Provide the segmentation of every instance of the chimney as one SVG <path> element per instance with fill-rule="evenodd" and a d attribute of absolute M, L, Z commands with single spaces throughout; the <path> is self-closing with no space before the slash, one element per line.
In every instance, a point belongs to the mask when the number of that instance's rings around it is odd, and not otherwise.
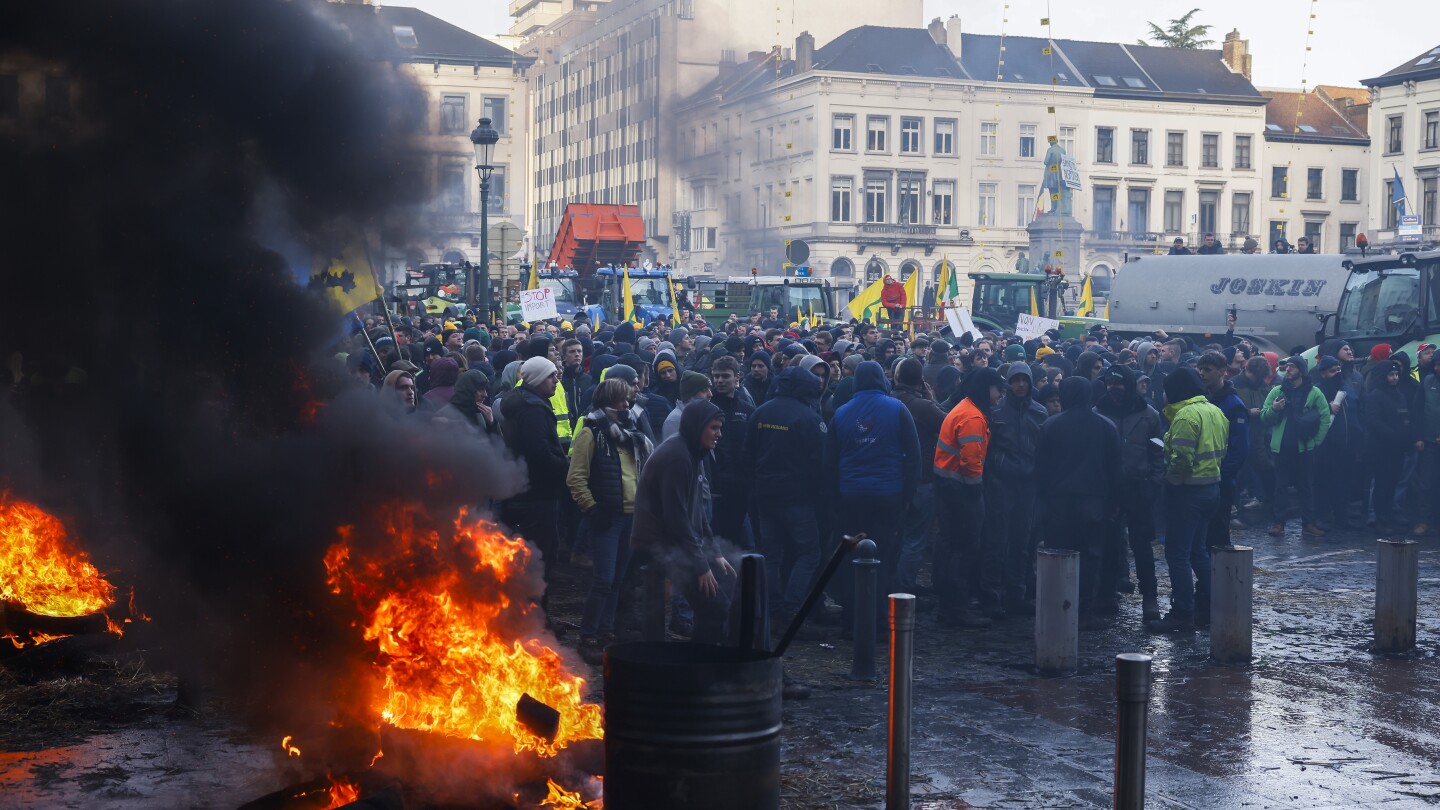
<path fill-rule="evenodd" d="M 961 58 L 962 48 L 962 42 L 961 21 L 958 15 L 953 15 L 946 21 L 945 28 L 946 41 L 945 43 L 957 61 Z"/>
<path fill-rule="evenodd" d="M 928 30 L 933 41 L 938 45 L 942 45 L 946 44 L 946 37 L 945 26 L 940 18 L 936 17 L 928 24 Z"/>
<path fill-rule="evenodd" d="M 737 68 L 736 55 L 734 49 L 726 49 L 721 51 L 721 57 L 718 65 L 720 77 L 728 77 L 734 74 Z"/>
<path fill-rule="evenodd" d="M 1249 81 L 1252 77 L 1252 58 L 1249 52 L 1249 41 L 1242 39 L 1238 29 L 1234 29 L 1225 36 L 1222 48 L 1222 59 L 1231 70 L 1241 74 Z"/>
<path fill-rule="evenodd" d="M 814 65 L 815 38 L 806 30 L 797 36 L 795 48 L 795 72 L 798 74 L 810 71 Z"/>

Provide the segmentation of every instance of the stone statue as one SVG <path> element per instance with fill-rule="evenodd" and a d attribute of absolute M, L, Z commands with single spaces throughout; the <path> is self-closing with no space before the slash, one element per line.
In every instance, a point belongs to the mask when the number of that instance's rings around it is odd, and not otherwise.
<path fill-rule="evenodd" d="M 1068 217 L 1073 216 L 1073 190 L 1063 182 L 1061 170 L 1061 159 L 1065 153 L 1057 142 L 1051 142 L 1044 159 L 1045 165 L 1045 173 L 1041 187 L 1042 193 L 1049 202 L 1047 213 Z M 1056 194 L 1060 195 L 1058 203 L 1053 199 Z"/>

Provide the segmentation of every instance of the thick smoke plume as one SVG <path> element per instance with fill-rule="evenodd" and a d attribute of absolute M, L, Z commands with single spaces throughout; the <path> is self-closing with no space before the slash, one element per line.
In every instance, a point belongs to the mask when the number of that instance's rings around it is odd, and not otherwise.
<path fill-rule="evenodd" d="M 21 117 L 0 122 L 0 184 L 8 205 L 0 223 L 4 306 L 0 314 L 0 475 L 0 485 L 61 515 L 116 583 L 133 584 L 173 667 L 207 686 L 241 689 L 263 716 L 277 720 L 316 697 L 303 687 L 326 679 L 305 677 L 343 660 L 354 632 L 332 617 L 321 558 L 340 524 L 356 523 L 387 499 L 426 501 L 436 513 L 509 495 L 522 476 L 494 445 L 458 442 L 385 414 L 367 393 L 334 397 L 343 383 L 329 352 L 342 326 L 334 309 L 305 292 L 282 252 L 332 250 L 362 231 L 402 245 L 425 194 L 424 172 L 407 143 L 419 90 L 366 47 L 364 33 L 335 23 L 372 10 L 298 1 L 92 0 L 10 7 L 0 28 L 0 72 L 20 75 Z M 71 88 L 69 109 L 32 98 L 31 88 L 59 86 L 45 75 L 64 77 Z"/>

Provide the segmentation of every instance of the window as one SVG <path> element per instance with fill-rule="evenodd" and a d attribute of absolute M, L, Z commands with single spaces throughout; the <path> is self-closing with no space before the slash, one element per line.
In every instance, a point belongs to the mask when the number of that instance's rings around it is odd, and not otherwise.
<path fill-rule="evenodd" d="M 441 100 L 440 111 L 440 133 L 445 134 L 463 134 L 467 132 L 466 127 L 467 119 L 466 108 L 467 96 L 461 95 L 444 95 Z"/>
<path fill-rule="evenodd" d="M 1321 249 L 1322 239 L 1323 235 L 1322 230 L 1323 223 L 1316 221 L 1306 221 L 1304 225 L 1304 235 L 1309 242 L 1312 249 L 1318 253 Z"/>
<path fill-rule="evenodd" d="M 1149 228 L 1148 218 L 1150 199 L 1150 191 L 1146 188 L 1129 188 L 1128 193 L 1128 205 L 1129 233 L 1134 234 L 1143 234 L 1148 232 Z"/>
<path fill-rule="evenodd" d="M 937 119 L 934 123 L 934 155 L 954 155 L 954 137 L 956 124 L 955 120 L 947 120 Z"/>
<path fill-rule="evenodd" d="M 1307 168 L 1307 200 L 1319 200 L 1323 199 L 1323 168 Z"/>
<path fill-rule="evenodd" d="M 0 75 L 0 118 L 11 118 L 18 117 L 19 109 L 18 76 L 11 74 Z"/>
<path fill-rule="evenodd" d="M 1403 116 L 1395 115 L 1387 118 L 1386 137 L 1386 154 L 1401 153 L 1403 145 Z"/>
<path fill-rule="evenodd" d="M 1112 76 L 1104 75 L 1091 75 L 1097 85 L 1108 87 L 1113 87 L 1118 86 Z"/>
<path fill-rule="evenodd" d="M 1358 169 L 1342 169 L 1342 178 L 1341 201 L 1357 201 L 1358 179 Z"/>
<path fill-rule="evenodd" d="M 405 26 L 397 25 L 392 27 L 392 33 L 399 47 L 407 49 L 414 49 L 419 47 L 418 39 L 412 26 Z"/>
<path fill-rule="evenodd" d="M 1184 229 L 1183 215 L 1184 199 L 1184 192 L 1176 190 L 1167 190 L 1164 197 L 1164 228 L 1167 233 L 1181 233 Z"/>
<path fill-rule="evenodd" d="M 1235 193 L 1232 198 L 1232 234 L 1239 235 L 1246 235 L 1250 234 L 1251 212 L 1251 195 L 1247 193 Z"/>
<path fill-rule="evenodd" d="M 1199 194 L 1199 204 L 1198 209 L 1199 221 L 1199 234 L 1217 233 L 1217 227 L 1219 196 L 1219 191 L 1202 190 Z"/>
<path fill-rule="evenodd" d="M 901 117 L 900 152 L 904 154 L 919 154 L 921 150 L 921 118 Z"/>
<path fill-rule="evenodd" d="M 855 119 L 853 115 L 833 115 L 832 120 L 832 150 L 839 151 L 853 151 L 853 134 Z"/>
<path fill-rule="evenodd" d="M 714 250 L 716 246 L 717 227 L 692 227 L 690 231 L 690 242 L 689 249 L 693 251 Z"/>
<path fill-rule="evenodd" d="M 482 102 L 482 117 L 490 118 L 492 127 L 498 132 L 503 134 L 506 130 L 507 99 L 503 97 L 483 97 Z"/>
<path fill-rule="evenodd" d="M 1435 149 L 1440 148 L 1440 111 L 1426 111 L 1424 114 L 1424 149 Z M 1428 223 L 1430 220 L 1424 220 Z"/>
<path fill-rule="evenodd" d="M 979 151 L 981 156 L 996 156 L 998 153 L 998 122 L 982 122 L 980 134 L 980 147 Z"/>
<path fill-rule="evenodd" d="M 1211 133 L 1202 134 L 1202 149 L 1201 166 L 1204 168 L 1218 168 L 1219 164 L 1218 154 L 1219 146 L 1219 135 Z"/>
<path fill-rule="evenodd" d="M 982 226 L 988 226 L 996 224 L 996 214 L 998 187 L 998 183 L 979 183 L 977 214 L 978 224 Z"/>
<path fill-rule="evenodd" d="M 1236 135 L 1234 143 L 1234 168 L 1239 169 L 1248 169 L 1252 168 L 1251 157 L 1251 144 L 1252 140 L 1250 135 Z"/>
<path fill-rule="evenodd" d="M 1094 217 L 1094 230 L 1105 235 L 1114 231 L 1114 210 L 1116 189 L 1111 186 L 1096 186 L 1093 191 Z"/>
<path fill-rule="evenodd" d="M 1069 127 L 1061 126 L 1058 131 L 1058 143 L 1065 154 L 1073 157 L 1076 156 L 1076 128 L 1072 126 Z"/>
<path fill-rule="evenodd" d="M 1185 134 L 1181 132 L 1168 132 L 1166 146 L 1166 166 L 1183 167 L 1185 163 Z"/>
<path fill-rule="evenodd" d="M 866 179 L 865 192 L 865 222 L 870 223 L 882 223 L 886 221 L 887 205 L 887 190 L 888 184 L 886 180 L 881 178 Z"/>
<path fill-rule="evenodd" d="M 469 173 L 468 167 L 458 164 L 448 164 L 441 167 L 439 177 L 439 201 L 440 207 L 448 211 L 464 211 L 466 207 L 466 178 Z"/>
<path fill-rule="evenodd" d="M 1272 246 L 1275 240 L 1287 240 L 1287 234 L 1288 226 L 1286 221 L 1272 220 L 1270 223 L 1269 234 L 1270 232 L 1269 241 Z"/>
<path fill-rule="evenodd" d="M 1388 230 L 1397 228 L 1397 207 L 1390 202 L 1394 199 L 1394 179 L 1384 180 L 1384 185 L 1383 204 L 1386 212 L 1384 228 Z"/>
<path fill-rule="evenodd" d="M 492 174 L 489 182 L 488 201 L 488 212 L 493 213 L 503 213 L 507 210 L 505 194 L 506 184 L 506 177 L 503 168 L 496 168 Z"/>
<path fill-rule="evenodd" d="M 1016 221 L 1017 227 L 1027 227 L 1037 214 L 1037 204 L 1036 200 L 1037 188 L 1034 184 L 1022 184 L 1018 186 L 1017 203 L 1017 216 Z"/>
<path fill-rule="evenodd" d="M 1149 154 L 1149 130 L 1131 129 L 1132 142 L 1131 147 L 1131 164 L 1140 165 L 1148 165 L 1150 161 Z"/>
<path fill-rule="evenodd" d="M 932 225 L 954 225 L 954 203 L 955 185 L 954 181 L 937 181 L 933 184 L 932 207 Z"/>
<path fill-rule="evenodd" d="M 1340 240 L 1340 248 L 1341 252 L 1348 250 L 1354 246 L 1355 238 L 1357 227 L 1357 223 L 1341 223 L 1339 232 Z"/>
<path fill-rule="evenodd" d="M 693 183 L 691 186 L 691 210 L 705 210 L 714 208 L 715 192 L 715 187 L 705 183 Z"/>
<path fill-rule="evenodd" d="M 867 151 L 874 152 L 887 152 L 887 142 L 889 118 L 884 116 L 872 116 L 867 119 Z"/>
<path fill-rule="evenodd" d="M 1288 166 L 1272 166 L 1271 195 L 1271 199 L 1283 199 L 1288 197 Z"/>
<path fill-rule="evenodd" d="M 920 201 L 924 184 L 923 175 L 903 173 L 899 175 L 897 187 L 897 222 L 902 225 L 919 224 L 921 220 L 920 215 Z"/>
<path fill-rule="evenodd" d="M 830 218 L 832 222 L 843 223 L 851 222 L 851 210 L 853 194 L 853 179 L 848 177 L 837 177 L 832 179 L 831 186 L 831 211 Z"/>
<path fill-rule="evenodd" d="M 1426 226 L 1436 224 L 1437 208 L 1437 186 L 1440 182 L 1434 177 L 1428 177 L 1421 182 L 1421 222 Z"/>
<path fill-rule="evenodd" d="M 1115 163 L 1114 144 L 1115 129 L 1110 127 L 1097 127 L 1096 132 L 1096 163 Z"/>
<path fill-rule="evenodd" d="M 1020 124 L 1019 151 L 1019 156 L 1023 158 L 1031 157 L 1035 157 L 1037 125 L 1033 124 Z"/>

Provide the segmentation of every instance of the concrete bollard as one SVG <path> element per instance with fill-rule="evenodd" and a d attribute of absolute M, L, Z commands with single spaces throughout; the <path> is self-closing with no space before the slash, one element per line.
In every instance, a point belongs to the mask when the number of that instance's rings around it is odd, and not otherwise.
<path fill-rule="evenodd" d="M 1220 663 L 1241 663 L 1251 661 L 1253 647 L 1252 626 L 1253 548 L 1244 546 L 1220 546 L 1211 549 L 1211 603 L 1210 650 L 1211 658 Z"/>
<path fill-rule="evenodd" d="M 915 610 L 915 598 L 912 594 L 889 594 L 890 639 L 889 720 L 886 810 L 907 810 L 910 806 L 910 751 Z"/>
<path fill-rule="evenodd" d="M 1116 656 L 1116 750 L 1113 807 L 1117 810 L 1143 810 L 1145 803 L 1145 779 L 1148 707 L 1151 685 L 1151 655 L 1128 653 Z"/>
<path fill-rule="evenodd" d="M 1374 630 L 1376 651 L 1388 653 L 1406 652 L 1414 647 L 1416 641 L 1418 575 L 1418 543 L 1412 540 L 1378 540 L 1378 553 Z"/>
<path fill-rule="evenodd" d="M 852 669 L 849 678 L 855 680 L 874 680 L 876 676 L 876 614 L 877 582 L 881 562 L 875 558 L 877 547 L 873 540 L 865 539 L 858 543 L 852 564 L 854 573 L 853 605 L 851 610 L 853 622 L 853 646 Z"/>
<path fill-rule="evenodd" d="M 1037 670 L 1045 674 L 1067 674 L 1075 672 L 1078 666 L 1079 552 L 1070 550 L 1042 549 L 1037 552 L 1036 567 L 1036 610 L 1035 633 Z"/>

